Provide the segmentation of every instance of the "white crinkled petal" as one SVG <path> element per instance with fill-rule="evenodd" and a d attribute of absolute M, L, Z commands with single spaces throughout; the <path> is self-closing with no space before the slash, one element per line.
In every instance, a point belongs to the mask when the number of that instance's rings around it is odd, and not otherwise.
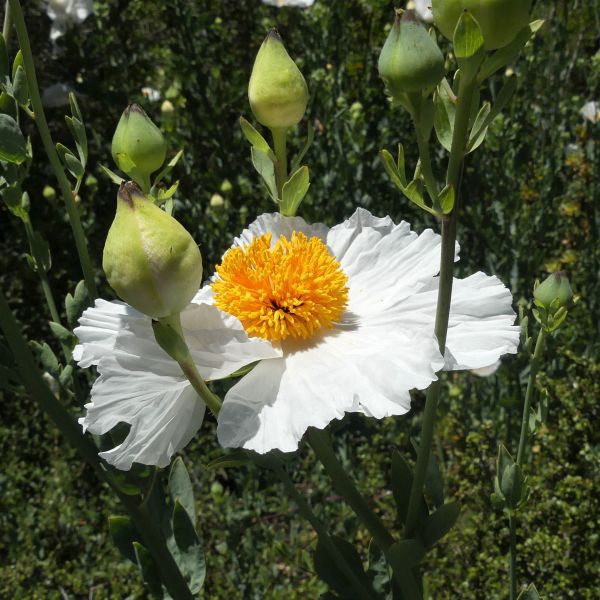
<path fill-rule="evenodd" d="M 100 434 L 106 433 L 120 422 L 130 423 L 131 428 L 126 441 L 102 456 L 119 468 L 127 469 L 135 462 L 165 466 L 173 453 L 181 449 L 191 438 L 201 424 L 205 408 L 176 363 L 156 343 L 149 318 L 124 303 L 97 300 L 95 307 L 85 310 L 75 331 L 81 343 L 74 349 L 74 357 L 82 367 L 97 365 L 100 376 L 92 387 L 91 402 L 86 405 L 87 413 L 80 421 L 84 429 Z M 280 356 L 282 352 L 264 340 L 248 338 L 238 321 L 208 304 L 192 304 L 182 314 L 183 331 L 198 369 L 204 379 L 222 378 L 255 361 Z"/>
<path fill-rule="evenodd" d="M 313 5 L 315 0 L 262 0 L 265 5 L 275 6 L 279 8 L 286 7 L 290 7 L 307 8 Z"/>
<path fill-rule="evenodd" d="M 326 239 L 329 228 L 322 223 L 310 224 L 300 217 L 287 217 L 283 216 L 278 213 L 268 213 L 260 215 L 248 228 L 243 230 L 239 237 L 235 238 L 232 247 L 241 246 L 245 246 L 251 243 L 254 238 L 268 233 L 272 233 L 272 245 L 276 242 L 279 237 L 283 235 L 289 239 L 293 232 L 301 232 L 309 237 L 317 237 L 323 241 L 327 240 Z"/>
<path fill-rule="evenodd" d="M 518 348 L 520 333 L 519 327 L 514 325 L 516 316 L 512 306 L 512 297 L 510 292 L 497 277 L 478 272 L 464 279 L 454 279 L 452 299 L 446 349 L 446 370 L 479 369 L 489 367 L 498 361 L 503 354 L 515 354 Z M 432 323 L 435 315 L 437 296 L 438 280 L 436 277 L 426 289 L 406 300 L 402 307 L 405 313 L 405 318 L 416 324 Z"/>
<path fill-rule="evenodd" d="M 344 324 L 307 347 L 293 349 L 294 344 L 284 344 L 284 359 L 263 361 L 227 393 L 219 418 L 218 433 L 220 443 L 226 447 L 242 447 L 262 453 L 277 448 L 285 452 L 294 451 L 308 427 L 324 428 L 332 420 L 342 418 L 346 412 L 359 412 L 378 418 L 406 413 L 410 407 L 409 389 L 423 389 L 436 379 L 435 371 L 443 366 L 434 337 L 426 332 L 391 332 L 380 326 L 371 328 L 354 323 Z"/>

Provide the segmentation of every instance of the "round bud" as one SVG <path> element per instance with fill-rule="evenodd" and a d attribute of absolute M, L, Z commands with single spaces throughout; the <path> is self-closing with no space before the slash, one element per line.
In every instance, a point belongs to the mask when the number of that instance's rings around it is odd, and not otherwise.
<path fill-rule="evenodd" d="M 202 259 L 198 247 L 191 236 L 180 223 L 148 199 L 134 182 L 128 182 L 121 185 L 118 195 L 116 215 L 107 236 L 103 256 L 103 267 L 109 283 L 121 299 L 140 311 L 156 319 L 179 313 L 191 300 L 200 286 L 202 274 Z"/>
<path fill-rule="evenodd" d="M 159 169 L 165 161 L 167 145 L 163 135 L 156 125 L 152 122 L 141 107 L 135 103 L 125 109 L 119 121 L 112 140 L 112 155 L 115 162 L 120 169 L 132 178 L 144 188 L 149 186 L 150 174 Z"/>
<path fill-rule="evenodd" d="M 483 34 L 485 49 L 492 50 L 504 47 L 511 43 L 519 32 L 528 25 L 531 5 L 531 0 L 431 0 L 435 23 L 446 38 L 452 40 L 456 26 L 462 12 L 468 10 L 477 21 Z"/>
<path fill-rule="evenodd" d="M 272 129 L 277 128 L 289 128 L 299 123 L 305 113 L 308 101 L 308 90 L 304 77 L 287 52 L 277 31 L 273 29 L 267 36 L 260 48 L 255 60 L 248 88 L 248 95 L 251 108 L 257 120 L 263 125 Z"/>
<path fill-rule="evenodd" d="M 444 58 L 436 42 L 432 39 L 423 25 L 416 17 L 414 11 L 409 10 L 403 13 L 401 18 L 398 14 L 381 52 L 378 63 L 379 73 L 385 84 L 390 95 L 395 98 L 404 93 L 413 93 L 422 91 L 435 86 L 441 81 L 445 73 Z"/>
<path fill-rule="evenodd" d="M 556 272 L 547 277 L 542 283 L 535 288 L 534 293 L 534 297 L 538 304 L 548 309 L 557 299 L 560 306 L 567 308 L 571 305 L 573 298 L 573 292 L 568 279 L 564 272 Z"/>

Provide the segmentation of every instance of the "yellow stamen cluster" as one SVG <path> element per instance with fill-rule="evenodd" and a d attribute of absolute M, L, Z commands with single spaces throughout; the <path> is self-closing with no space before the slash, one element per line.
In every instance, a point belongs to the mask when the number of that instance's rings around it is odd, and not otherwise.
<path fill-rule="evenodd" d="M 289 337 L 306 339 L 322 328 L 331 328 L 344 312 L 348 298 L 347 278 L 336 259 L 330 255 L 325 244 L 317 237 L 309 238 L 302 233 L 294 232 L 289 240 L 282 235 L 272 247 L 270 233 L 254 238 L 248 246 L 232 248 L 225 255 L 221 264 L 216 267 L 217 277 L 212 286 L 215 292 L 215 305 L 240 320 L 248 334 L 275 341 L 283 340 Z"/>

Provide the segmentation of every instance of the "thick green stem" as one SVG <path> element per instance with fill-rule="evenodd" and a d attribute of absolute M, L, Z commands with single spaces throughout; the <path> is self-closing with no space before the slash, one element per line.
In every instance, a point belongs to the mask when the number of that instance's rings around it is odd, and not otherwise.
<path fill-rule="evenodd" d="M 21 6 L 19 0 L 9 0 L 23 58 L 23 62 L 31 101 L 35 115 L 35 121 L 46 153 L 59 185 L 66 208 L 74 238 L 90 300 L 94 300 L 97 296 L 97 290 L 92 266 L 87 246 L 85 235 L 82 228 L 79 214 L 71 187 L 59 158 L 49 130 L 40 95 L 29 38 Z"/>
<path fill-rule="evenodd" d="M 8 50 L 10 43 L 10 38 L 12 30 L 12 24 L 13 24 L 10 4 L 8 0 L 7 0 L 5 6 L 5 10 L 3 26 L 3 36 L 7 50 Z"/>
<path fill-rule="evenodd" d="M 539 332 L 533 356 L 530 365 L 530 369 L 526 391 L 525 399 L 523 408 L 521 429 L 517 457 L 517 463 L 520 467 L 523 463 L 525 448 L 528 436 L 529 417 L 533 398 L 535 390 L 535 386 L 543 352 L 545 347 L 546 331 L 542 328 Z"/>
<path fill-rule="evenodd" d="M 517 578 L 516 555 L 516 527 L 514 517 L 511 512 L 509 515 L 509 535 L 510 557 L 509 574 L 510 600 L 516 600 L 517 596 Z"/>
<path fill-rule="evenodd" d="M 441 354 L 445 355 L 446 338 L 451 304 L 458 209 L 460 175 L 466 152 L 470 109 L 473 95 L 477 85 L 475 80 L 468 81 L 461 79 L 457 104 L 452 144 L 446 179 L 446 183 L 454 188 L 457 201 L 451 216 L 442 218 L 442 241 L 438 297 L 435 325 L 434 329 Z M 414 536 L 418 520 L 420 499 L 423 489 L 433 436 L 437 409 L 441 388 L 441 383 L 439 378 L 428 388 L 416 464 L 407 513 L 405 537 L 409 538 Z"/>
<path fill-rule="evenodd" d="M 195 390 L 208 407 L 215 417 L 217 417 L 222 405 L 220 398 L 210 390 L 199 372 L 191 355 L 184 336 L 181 325 L 180 314 L 179 313 L 160 319 L 154 323 L 154 330 L 157 341 L 162 348 L 178 363 L 186 377 Z"/>
<path fill-rule="evenodd" d="M 348 582 L 352 587 L 356 598 L 368 600 L 376 598 L 375 594 L 363 586 L 360 580 L 338 550 L 328 533 L 326 528 L 314 513 L 306 500 L 298 491 L 286 471 L 280 467 L 273 467 L 272 470 L 279 478 L 291 499 L 295 502 L 302 517 L 308 521 L 318 535 L 320 541 L 331 558 L 343 574 Z"/>
<path fill-rule="evenodd" d="M 0 326 L 15 360 L 22 382 L 30 396 L 50 418 L 68 441 L 92 467 L 101 480 L 107 483 L 118 496 L 130 515 L 145 545 L 154 558 L 162 581 L 173 598 L 185 600 L 192 600 L 193 596 L 190 591 L 185 580 L 167 547 L 164 539 L 147 513 L 139 506 L 134 498 L 123 493 L 115 483 L 105 465 L 98 456 L 98 451 L 94 444 L 82 433 L 81 429 L 67 411 L 54 396 L 46 385 L 25 340 L 22 335 L 3 294 L 0 294 Z"/>
<path fill-rule="evenodd" d="M 274 152 L 277 160 L 275 167 L 276 184 L 278 193 L 279 200 L 281 201 L 282 199 L 283 186 L 287 180 L 288 175 L 287 168 L 287 150 L 286 146 L 287 136 L 287 128 L 274 128 L 271 130 L 272 134 L 274 147 Z"/>

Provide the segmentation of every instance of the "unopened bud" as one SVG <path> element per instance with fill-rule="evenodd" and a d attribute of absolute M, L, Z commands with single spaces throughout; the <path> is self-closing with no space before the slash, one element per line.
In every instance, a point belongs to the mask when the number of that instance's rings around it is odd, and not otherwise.
<path fill-rule="evenodd" d="M 391 96 L 395 98 L 404 93 L 412 93 L 419 92 L 437 85 L 445 75 L 444 57 L 436 42 L 432 39 L 423 25 L 416 17 L 414 11 L 405 11 L 402 16 L 398 15 L 380 54 L 378 65 L 380 76 L 384 81 Z"/>
<path fill-rule="evenodd" d="M 139 105 L 133 104 L 127 107 L 123 113 L 115 131 L 112 142 L 112 155 L 115 162 L 120 169 L 135 180 L 145 191 L 149 191 L 150 175 L 161 167 L 165 160 L 167 145 L 162 133 L 150 119 Z"/>
<path fill-rule="evenodd" d="M 305 113 L 308 100 L 308 90 L 304 77 L 287 52 L 277 31 L 273 29 L 267 36 L 260 48 L 255 60 L 248 88 L 248 96 L 252 110 L 257 120 L 263 125 L 272 129 L 277 128 L 288 128 L 294 126 L 301 120 Z"/>
<path fill-rule="evenodd" d="M 45 185 L 43 189 L 42 194 L 44 198 L 45 199 L 51 202 L 55 200 L 57 195 L 56 191 L 53 187 L 49 185 Z"/>
<path fill-rule="evenodd" d="M 223 207 L 224 205 L 224 198 L 219 194 L 213 194 L 210 199 L 210 207 L 214 209 L 219 209 Z"/>
<path fill-rule="evenodd" d="M 534 290 L 534 297 L 537 303 L 545 308 L 549 309 L 556 300 L 561 307 L 570 308 L 573 298 L 573 292 L 568 279 L 565 273 L 560 271 L 550 275 L 539 285 Z"/>
<path fill-rule="evenodd" d="M 169 100 L 164 100 L 162 104 L 161 105 L 161 112 L 164 114 L 170 114 L 174 112 L 174 107 L 171 101 Z"/>
<path fill-rule="evenodd" d="M 531 5 L 531 0 L 431 0 L 435 23 L 445 37 L 452 40 L 456 26 L 461 15 L 465 10 L 469 11 L 479 24 L 484 40 L 486 50 L 492 50 L 504 47 L 511 43 L 518 33 L 528 25 Z"/>
<path fill-rule="evenodd" d="M 202 261 L 200 252 L 192 237 L 181 224 L 146 197 L 135 183 L 128 182 L 121 185 L 118 195 L 116 216 L 108 233 L 103 256 L 103 267 L 110 285 L 123 300 L 138 310 L 156 319 L 179 313 L 190 301 L 199 288 L 202 275 Z"/>

